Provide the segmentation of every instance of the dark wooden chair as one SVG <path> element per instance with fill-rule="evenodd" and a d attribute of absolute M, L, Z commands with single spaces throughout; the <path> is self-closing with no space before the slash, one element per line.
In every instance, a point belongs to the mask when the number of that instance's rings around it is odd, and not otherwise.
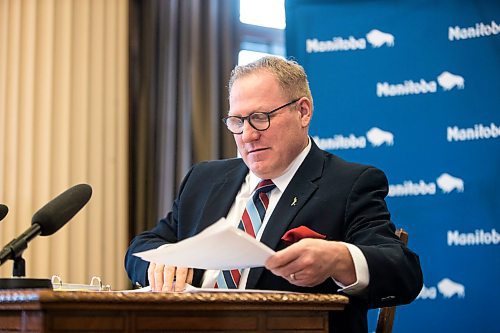
<path fill-rule="evenodd" d="M 396 306 L 391 306 L 393 307 L 388 307 L 380 308 L 379 311 L 377 323 L 376 328 L 376 333 L 392 333 L 393 324 L 395 316 Z M 408 233 L 402 229 L 397 229 L 396 234 L 405 245 L 409 244 L 408 243 Z"/>

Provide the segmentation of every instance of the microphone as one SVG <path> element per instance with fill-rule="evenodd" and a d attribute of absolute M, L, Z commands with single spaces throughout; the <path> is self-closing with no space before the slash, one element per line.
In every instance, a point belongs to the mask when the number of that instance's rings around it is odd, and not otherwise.
<path fill-rule="evenodd" d="M 0 252 L 0 266 L 8 260 L 14 260 L 14 276 L 21 277 L 25 275 L 24 260 L 21 256 L 24 250 L 28 247 L 28 243 L 34 238 L 39 235 L 46 236 L 51 235 L 62 227 L 87 204 L 92 194 L 92 187 L 86 184 L 80 184 L 72 187 L 59 195 L 44 206 L 35 213 L 32 218 L 32 224 L 26 231 L 6 245 Z M 0 279 L 0 289 L 7 289 L 2 287 L 2 280 L 10 280 L 5 284 L 9 288 L 13 287 L 9 281 L 16 279 Z M 20 286 L 15 282 L 16 288 L 26 288 L 24 285 Z M 41 279 L 45 282 L 51 280 Z M 34 279 L 25 279 L 28 280 L 36 280 Z"/>
<path fill-rule="evenodd" d="M 32 225 L 23 233 L 4 247 L 0 253 L 0 265 L 9 259 L 13 259 L 19 255 L 22 251 L 27 248 L 27 243 L 35 237 L 39 235 L 46 236 L 53 234 L 68 222 L 90 199 L 92 192 L 92 188 L 86 184 L 79 184 L 67 190 L 55 198 L 40 209 L 32 216 Z"/>
<path fill-rule="evenodd" d="M 48 203 L 34 214 L 32 218 L 32 228 L 37 225 L 40 227 L 40 236 L 46 236 L 51 235 L 62 227 L 75 215 L 83 208 L 90 199 L 92 192 L 91 186 L 84 184 L 80 184 L 72 187 L 64 192 Z"/>
<path fill-rule="evenodd" d="M 0 221 L 3 220 L 8 213 L 9 210 L 7 206 L 3 204 L 0 204 Z"/>

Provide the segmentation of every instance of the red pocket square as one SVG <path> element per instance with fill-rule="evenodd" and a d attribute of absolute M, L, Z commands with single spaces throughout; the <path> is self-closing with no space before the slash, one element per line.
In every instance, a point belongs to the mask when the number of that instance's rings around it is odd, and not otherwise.
<path fill-rule="evenodd" d="M 316 232 L 312 230 L 305 226 L 301 226 L 290 230 L 285 233 L 281 239 L 282 240 L 288 245 L 290 245 L 304 238 L 309 238 L 324 239 L 327 237 L 326 236 Z"/>

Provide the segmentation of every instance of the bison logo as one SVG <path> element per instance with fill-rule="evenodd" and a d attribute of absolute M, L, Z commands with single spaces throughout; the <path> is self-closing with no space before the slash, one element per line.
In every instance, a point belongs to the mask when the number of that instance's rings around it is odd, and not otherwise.
<path fill-rule="evenodd" d="M 444 173 L 438 177 L 437 180 L 437 184 L 441 189 L 444 193 L 449 193 L 454 190 L 457 190 L 457 192 L 463 192 L 464 190 L 464 183 L 462 179 L 455 177 L 454 177 L 447 173 Z"/>
<path fill-rule="evenodd" d="M 385 44 L 390 47 L 394 46 L 394 37 L 392 34 L 386 33 L 376 29 L 374 29 L 367 33 L 366 37 L 368 41 L 374 48 L 378 48 L 384 45 Z"/>
<path fill-rule="evenodd" d="M 439 291 L 444 297 L 445 298 L 450 298 L 456 295 L 460 298 L 466 297 L 465 296 L 465 289 L 464 285 L 458 283 L 451 280 L 447 278 L 444 278 L 439 282 L 437 286 Z"/>
<path fill-rule="evenodd" d="M 436 299 L 437 295 L 437 291 L 436 287 L 432 286 L 430 287 L 426 287 L 425 284 L 424 284 L 418 296 L 417 295 L 417 299 Z"/>
<path fill-rule="evenodd" d="M 372 127 L 367 133 L 367 138 L 370 143 L 375 147 L 378 147 L 385 143 L 386 145 L 391 146 L 394 144 L 394 137 L 392 133 L 388 132 L 376 127 Z"/>
<path fill-rule="evenodd" d="M 463 89 L 464 87 L 464 78 L 461 76 L 453 74 L 447 71 L 445 71 L 437 77 L 437 80 L 440 86 L 446 91 L 448 91 L 456 87 L 459 89 Z"/>

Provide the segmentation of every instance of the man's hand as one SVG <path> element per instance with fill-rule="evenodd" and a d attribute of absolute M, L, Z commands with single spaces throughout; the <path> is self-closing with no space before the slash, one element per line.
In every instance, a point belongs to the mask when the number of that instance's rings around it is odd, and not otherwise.
<path fill-rule="evenodd" d="M 293 284 L 304 287 L 312 287 L 320 284 L 328 278 L 332 278 L 346 286 L 350 285 L 356 281 L 356 275 L 353 261 L 349 251 L 345 245 L 339 242 L 305 238 L 278 252 L 266 261 L 265 267 L 273 273 L 286 279 Z"/>
<path fill-rule="evenodd" d="M 152 291 L 159 292 L 173 292 L 171 291 L 179 292 L 184 290 L 186 283 L 191 284 L 193 279 L 193 272 L 194 272 L 192 268 L 184 268 L 172 266 L 166 266 L 162 264 L 157 264 L 151 262 L 148 268 L 148 278 Z"/>

